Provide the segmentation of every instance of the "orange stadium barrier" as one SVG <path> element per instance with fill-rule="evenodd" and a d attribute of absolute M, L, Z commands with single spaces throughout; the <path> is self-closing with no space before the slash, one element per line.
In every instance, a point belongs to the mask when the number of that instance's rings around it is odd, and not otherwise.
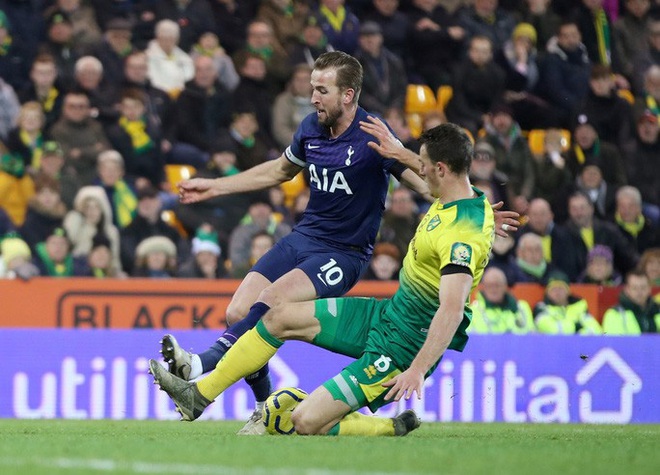
<path fill-rule="evenodd" d="M 130 279 L 123 280 L 80 278 L 58 279 L 38 277 L 26 282 L 18 280 L 0 280 L 1 309 L 0 314 L 0 327 L 63 328 L 99 329 L 107 328 L 190 329 L 225 328 L 225 315 L 228 304 L 240 281 L 236 280 L 218 280 L 172 279 L 168 280 Z M 577 284 L 571 286 L 574 293 L 586 298 L 591 312 L 600 320 L 605 310 L 616 303 L 619 289 Z M 398 287 L 398 282 L 360 282 L 348 295 L 384 298 L 392 295 Z M 543 287 L 533 284 L 520 284 L 512 289 L 517 298 L 527 300 L 532 306 L 543 298 Z"/>

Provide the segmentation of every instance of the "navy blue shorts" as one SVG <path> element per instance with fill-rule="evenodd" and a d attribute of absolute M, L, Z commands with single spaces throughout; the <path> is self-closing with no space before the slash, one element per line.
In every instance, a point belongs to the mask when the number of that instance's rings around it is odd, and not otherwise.
<path fill-rule="evenodd" d="M 251 270 L 258 272 L 267 278 L 270 282 L 274 282 L 282 276 L 295 268 L 301 269 L 310 279 L 315 287 L 318 298 L 338 297 L 343 295 L 355 285 L 368 265 L 369 259 L 361 251 L 341 250 L 330 246 L 315 239 L 307 237 L 294 231 L 283 238 L 255 264 Z"/>

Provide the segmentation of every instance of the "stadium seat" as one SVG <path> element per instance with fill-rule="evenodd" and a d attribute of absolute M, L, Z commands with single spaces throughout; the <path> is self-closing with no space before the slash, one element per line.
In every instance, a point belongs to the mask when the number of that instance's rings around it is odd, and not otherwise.
<path fill-rule="evenodd" d="M 161 213 L 161 217 L 163 221 L 177 230 L 182 237 L 187 238 L 188 234 L 181 222 L 178 219 L 175 213 L 171 210 L 163 210 Z"/>
<path fill-rule="evenodd" d="M 541 155 L 544 151 L 544 142 L 546 133 L 546 129 L 533 129 L 528 132 L 527 138 L 531 153 L 537 155 Z M 565 152 L 570 149 L 571 137 L 570 131 L 566 129 L 561 129 L 562 141 L 562 152 Z"/>
<path fill-rule="evenodd" d="M 165 169 L 166 177 L 168 182 L 171 186 L 172 190 L 176 192 L 178 183 L 183 180 L 191 178 L 196 172 L 196 168 L 190 165 L 170 164 L 166 164 Z"/>
<path fill-rule="evenodd" d="M 284 193 L 284 202 L 287 207 L 292 207 L 294 204 L 296 198 L 301 192 L 307 188 L 307 184 L 303 173 L 301 170 L 292 180 L 284 182 L 280 185 L 280 187 Z"/>
<path fill-rule="evenodd" d="M 438 110 L 445 112 L 444 111 L 448 103 L 453 96 L 453 90 L 452 86 L 448 85 L 440 85 L 437 91 L 437 96 L 436 101 Z"/>
<path fill-rule="evenodd" d="M 629 104 L 634 105 L 635 101 L 634 95 L 633 94 L 630 90 L 626 89 L 618 89 L 617 92 L 618 96 L 626 100 Z"/>
<path fill-rule="evenodd" d="M 414 114 L 412 113 L 423 114 L 435 110 L 437 106 L 435 95 L 428 85 L 420 84 L 408 84 L 407 89 L 405 107 L 405 113 L 408 114 Z"/>
<path fill-rule="evenodd" d="M 421 135 L 423 127 L 423 118 L 422 114 L 418 113 L 412 113 L 410 114 L 406 114 L 406 121 L 410 130 L 412 136 L 417 140 Z"/>

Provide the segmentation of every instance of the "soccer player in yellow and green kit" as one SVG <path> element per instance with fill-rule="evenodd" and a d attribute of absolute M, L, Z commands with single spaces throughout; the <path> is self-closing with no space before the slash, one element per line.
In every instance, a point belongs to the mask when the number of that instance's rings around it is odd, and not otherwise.
<path fill-rule="evenodd" d="M 483 193 L 471 186 L 468 175 L 473 152 L 472 143 L 464 130 L 453 124 L 443 124 L 424 133 L 421 138 L 422 147 L 419 156 L 401 147 L 381 121 L 371 118 L 361 123 L 363 129 L 379 140 L 369 144 L 383 156 L 399 160 L 424 178 L 431 193 L 436 199 L 419 225 L 409 247 L 400 276 L 400 287 L 391 299 L 333 298 L 307 302 L 285 303 L 269 310 L 254 328 L 240 338 L 210 374 L 196 382 L 184 381 L 171 374 L 155 360 L 150 360 L 150 369 L 156 381 L 170 396 L 185 420 L 195 420 L 211 402 L 230 385 L 263 366 L 286 340 L 295 338 L 357 359 L 315 390 L 295 408 L 290 418 L 298 434 L 356 435 L 405 435 L 421 423 L 413 411 L 406 411 L 393 419 L 367 416 L 355 411 L 366 406 L 373 411 L 390 402 L 421 395 L 425 377 L 431 375 L 447 348 L 462 351 L 468 339 L 466 331 L 471 319 L 469 296 L 478 284 L 487 263 L 494 233 L 493 211 Z"/>

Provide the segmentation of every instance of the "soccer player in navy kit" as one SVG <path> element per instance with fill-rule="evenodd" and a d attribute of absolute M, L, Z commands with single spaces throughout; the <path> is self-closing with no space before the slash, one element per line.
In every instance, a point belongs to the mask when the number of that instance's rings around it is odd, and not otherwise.
<path fill-rule="evenodd" d="M 163 337 L 161 350 L 173 374 L 189 381 L 213 369 L 221 358 L 239 337 L 254 326 L 271 307 L 284 302 L 299 302 L 344 295 L 357 282 L 368 264 L 384 209 L 390 174 L 422 195 L 429 196 L 428 186 L 416 173 L 395 160 L 385 159 L 369 144 L 374 137 L 360 129 L 360 122 L 366 122 L 368 114 L 357 105 L 362 82 L 362 67 L 356 59 L 345 53 L 336 51 L 323 54 L 316 61 L 311 80 L 313 88 L 311 100 L 317 111 L 304 119 L 294 136 L 292 143 L 278 159 L 264 163 L 236 175 L 214 179 L 193 179 L 184 181 L 179 185 L 181 203 L 188 204 L 222 195 L 258 190 L 278 185 L 293 178 L 302 168 L 307 167 L 310 175 L 310 200 L 303 217 L 290 234 L 279 241 L 272 250 L 259 260 L 240 284 L 227 309 L 227 320 L 231 325 L 211 348 L 195 356 L 183 350 L 171 335 Z M 257 408 L 240 434 L 262 434 L 261 406 L 271 391 L 266 367 L 246 380 L 251 384 L 257 400 Z"/>

